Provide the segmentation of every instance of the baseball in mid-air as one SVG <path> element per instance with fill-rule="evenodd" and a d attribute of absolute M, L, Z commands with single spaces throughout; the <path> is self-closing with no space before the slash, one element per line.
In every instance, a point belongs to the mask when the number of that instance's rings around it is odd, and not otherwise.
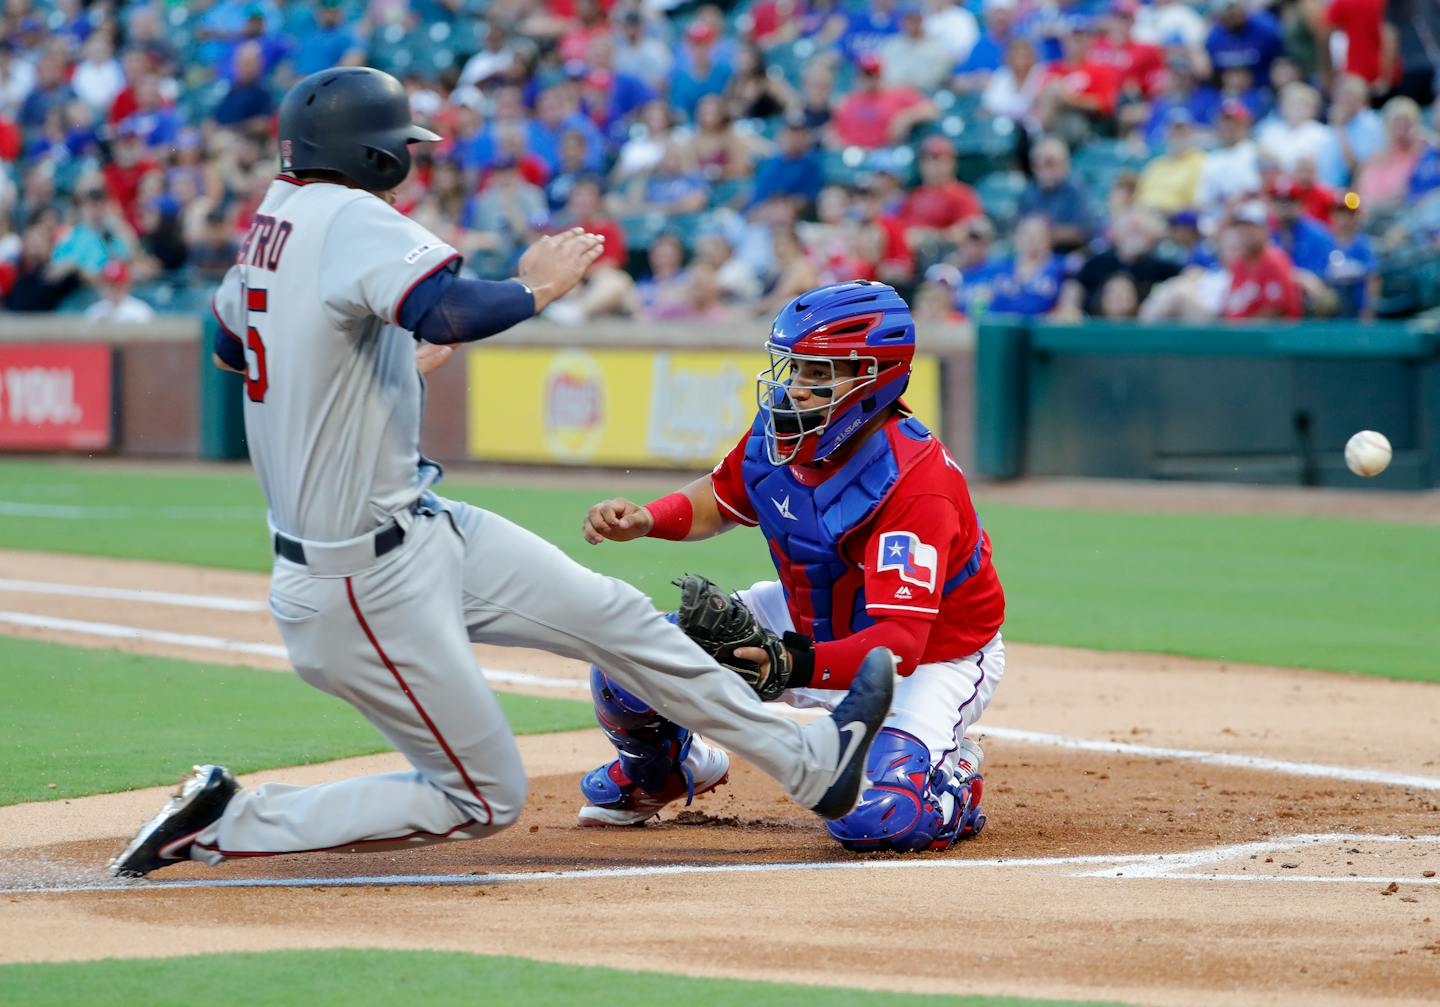
<path fill-rule="evenodd" d="M 1347 466 L 1355 474 L 1366 478 L 1377 476 L 1387 468 L 1392 458 L 1392 447 L 1386 435 L 1370 430 L 1363 430 L 1353 435 L 1346 444 L 1344 455 Z"/>

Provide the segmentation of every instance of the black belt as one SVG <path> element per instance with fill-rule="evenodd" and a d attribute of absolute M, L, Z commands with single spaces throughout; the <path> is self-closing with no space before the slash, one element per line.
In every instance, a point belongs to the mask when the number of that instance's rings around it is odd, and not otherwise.
<path fill-rule="evenodd" d="M 405 537 L 404 529 L 396 522 L 374 534 L 373 540 L 376 559 L 382 557 L 402 544 Z M 307 565 L 305 550 L 300 542 L 277 531 L 274 536 L 274 550 L 277 555 L 299 565 Z"/>

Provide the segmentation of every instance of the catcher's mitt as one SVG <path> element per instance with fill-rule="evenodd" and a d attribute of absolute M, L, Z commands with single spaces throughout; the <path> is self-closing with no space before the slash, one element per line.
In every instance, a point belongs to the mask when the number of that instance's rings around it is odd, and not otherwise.
<path fill-rule="evenodd" d="M 808 677 L 803 671 L 811 654 L 808 638 L 790 632 L 784 638 L 760 626 L 753 613 L 735 596 L 726 594 L 703 576 L 687 574 L 672 582 L 681 589 L 681 599 L 677 614 L 679 628 L 720 664 L 737 672 L 764 702 L 776 699 L 788 688 L 808 684 Z M 769 655 L 769 666 L 763 673 L 757 663 L 737 658 L 734 651 L 744 647 L 758 647 Z"/>

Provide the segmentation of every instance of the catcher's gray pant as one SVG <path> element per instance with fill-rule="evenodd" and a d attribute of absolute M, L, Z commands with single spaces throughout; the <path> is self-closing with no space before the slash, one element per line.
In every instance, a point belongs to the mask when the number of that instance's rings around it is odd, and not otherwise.
<path fill-rule="evenodd" d="M 507 722 L 467 642 L 536 647 L 601 666 L 665 716 L 689 725 L 736 752 L 778 780 L 791 798 L 808 807 L 818 801 L 832 780 L 839 735 L 830 719 L 802 725 L 769 712 L 737 676 L 719 667 L 633 587 L 578 565 L 553 545 L 493 513 L 427 495 L 428 506 L 399 518 L 408 529 L 403 544 L 376 561 L 369 537 L 348 545 L 304 543 L 307 565 L 276 559 L 270 603 L 294 667 L 306 682 L 353 705 L 411 762 L 412 770 L 302 787 L 271 783 L 237 794 L 217 823 L 196 835 L 191 856 L 211 863 L 238 857 L 487 836 L 515 822 L 527 791 L 524 771 Z"/>

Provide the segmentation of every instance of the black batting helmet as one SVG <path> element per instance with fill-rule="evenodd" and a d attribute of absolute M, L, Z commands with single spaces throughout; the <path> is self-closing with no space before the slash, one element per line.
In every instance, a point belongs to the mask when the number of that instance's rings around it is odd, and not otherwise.
<path fill-rule="evenodd" d="M 364 189 L 383 192 L 394 188 L 406 178 L 411 166 L 409 143 L 440 140 L 440 135 L 412 123 L 408 97 L 403 85 L 394 77 L 382 71 L 364 67 L 338 67 L 311 74 L 292 86 L 278 110 L 281 169 L 287 171 L 324 170 L 338 172 Z"/>

